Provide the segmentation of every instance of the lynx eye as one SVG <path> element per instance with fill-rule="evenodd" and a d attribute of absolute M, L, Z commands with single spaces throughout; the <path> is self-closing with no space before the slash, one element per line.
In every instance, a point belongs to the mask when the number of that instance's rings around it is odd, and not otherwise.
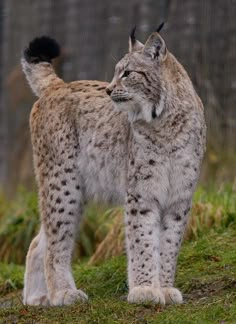
<path fill-rule="evenodd" d="M 127 70 L 125 71 L 124 72 L 122 77 L 126 77 L 132 72 Z"/>

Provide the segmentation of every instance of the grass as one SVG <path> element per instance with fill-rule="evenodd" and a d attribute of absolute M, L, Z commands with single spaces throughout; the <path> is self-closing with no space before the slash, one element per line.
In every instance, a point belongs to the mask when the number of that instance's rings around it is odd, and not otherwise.
<path fill-rule="evenodd" d="M 207 188 L 207 190 L 202 187 L 199 187 L 194 196 L 193 206 L 192 209 L 185 235 L 185 239 L 196 239 L 211 229 L 215 229 L 219 228 L 223 229 L 227 228 L 230 224 L 235 223 L 236 219 L 236 189 L 235 185 L 220 185 L 217 189 L 213 186 Z"/>
<path fill-rule="evenodd" d="M 32 239 L 36 234 L 38 227 L 39 220 L 38 213 L 37 197 L 35 193 L 29 193 L 23 190 L 20 190 L 16 198 L 13 202 L 9 202 L 2 194 L 0 197 L 0 259 L 6 262 L 10 262 L 21 263 L 24 259 L 30 243 Z"/>
<path fill-rule="evenodd" d="M 0 195 L 0 260 L 7 262 L 12 262 L 22 264 L 25 262 L 25 258 L 30 242 L 37 232 L 39 225 L 39 215 L 36 194 L 27 192 L 21 189 L 18 194 L 15 200 L 10 202 L 2 195 Z M 75 251 L 75 259 L 84 257 L 91 258 L 90 263 L 97 264 L 113 256 L 122 254 L 123 250 L 123 212 L 121 208 L 112 208 L 108 210 L 106 206 L 90 205 L 82 222 L 77 245 Z M 224 185 L 216 189 L 215 187 L 205 189 L 200 187 L 195 194 L 193 206 L 186 231 L 185 235 L 185 239 L 190 240 L 195 240 L 210 229 L 219 228 L 225 229 L 232 223 L 236 222 L 236 188 L 232 185 Z"/>
<path fill-rule="evenodd" d="M 235 256 L 236 236 L 236 229 L 233 224 L 222 230 L 213 230 L 194 241 L 185 241 L 179 259 L 176 284 L 184 294 L 185 304 L 165 307 L 151 304 L 141 305 L 131 305 L 126 302 L 127 289 L 126 276 L 126 258 L 122 256 L 113 258 L 97 266 L 90 266 L 86 264 L 74 265 L 73 269 L 77 286 L 87 292 L 90 298 L 88 304 L 76 304 L 72 306 L 50 308 L 38 307 L 31 307 L 22 305 L 20 297 L 24 270 L 23 266 L 0 264 L 0 290 L 1 294 L 0 303 L 0 323 L 185 323 L 235 323 L 236 315 L 236 260 Z"/>
<path fill-rule="evenodd" d="M 4 195 L 0 193 L 0 260 L 8 263 L 13 262 L 19 264 L 24 264 L 26 254 L 31 241 L 38 231 L 39 225 L 39 216 L 37 195 L 36 193 L 28 192 L 21 188 L 13 201 L 8 201 Z M 91 256 L 95 251 L 97 246 L 104 238 L 111 227 L 112 221 L 113 210 L 109 209 L 107 211 L 107 206 L 101 205 L 90 205 L 86 211 L 86 215 L 83 219 L 79 236 L 80 238 L 76 245 L 75 254 L 76 258 L 85 256 L 86 257 Z"/>
<path fill-rule="evenodd" d="M 35 194 L 21 191 L 14 202 L 8 202 L 4 197 L 0 195 L 0 260 L 11 263 L 0 263 L 0 323 L 170 323 L 222 323 L 236 323 L 236 259 L 235 255 L 236 237 L 236 195 L 234 186 L 230 185 L 206 190 L 200 187 L 195 195 L 193 206 L 187 229 L 183 246 L 179 258 L 176 285 L 184 294 L 185 303 L 177 306 L 131 305 L 126 302 L 127 291 L 126 258 L 122 254 L 123 248 L 122 209 L 113 208 L 105 212 L 105 207 L 91 206 L 87 211 L 87 215 L 81 227 L 81 238 L 78 244 L 75 259 L 79 256 L 86 256 L 80 263 L 74 264 L 73 270 L 77 286 L 84 290 L 90 297 L 89 303 L 64 307 L 48 308 L 23 306 L 21 299 L 21 290 L 23 286 L 23 279 L 24 267 L 12 262 L 23 262 L 30 240 L 37 230 L 38 218 L 37 198 Z M 90 262 L 85 262 L 90 256 Z"/>

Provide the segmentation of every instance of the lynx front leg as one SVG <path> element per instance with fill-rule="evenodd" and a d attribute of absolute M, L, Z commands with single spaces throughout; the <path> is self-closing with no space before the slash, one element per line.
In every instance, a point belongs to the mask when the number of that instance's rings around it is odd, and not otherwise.
<path fill-rule="evenodd" d="M 128 259 L 128 270 L 129 290 L 128 301 L 132 303 L 141 303 L 150 301 L 156 303 L 164 304 L 165 302 L 163 294 L 160 288 L 159 275 L 159 239 L 158 241 L 159 233 L 159 215 L 158 210 L 152 210 L 148 205 L 141 202 L 141 198 L 136 196 L 130 195 L 127 200 L 125 216 L 126 232 L 126 239 Z"/>
<path fill-rule="evenodd" d="M 165 215 L 163 220 L 161 234 L 161 251 L 160 249 L 161 263 L 160 278 L 161 286 L 165 296 L 165 300 L 167 304 L 174 303 L 182 303 L 183 300 L 182 295 L 178 289 L 174 288 L 174 284 L 176 267 L 177 259 L 181 244 L 187 219 L 187 216 L 190 209 L 191 202 L 188 200 L 186 201 L 181 201 L 181 203 L 175 203 L 170 210 L 167 215 Z"/>
<path fill-rule="evenodd" d="M 46 248 L 46 238 L 43 226 L 41 226 L 40 232 L 33 240 L 30 245 L 26 261 L 26 269 L 24 279 L 24 285 L 23 300 L 24 304 L 33 305 L 49 305 L 49 301 L 47 295 L 47 290 L 44 272 L 44 259 Z"/>

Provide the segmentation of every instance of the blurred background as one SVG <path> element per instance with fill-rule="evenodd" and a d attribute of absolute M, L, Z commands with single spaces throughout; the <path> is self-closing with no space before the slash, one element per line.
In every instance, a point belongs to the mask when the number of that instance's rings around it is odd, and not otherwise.
<path fill-rule="evenodd" d="M 32 104 L 35 100 L 23 76 L 20 65 L 21 52 L 33 37 L 41 35 L 49 35 L 57 39 L 62 47 L 62 55 L 55 64 L 58 74 L 67 81 L 85 79 L 111 80 L 115 64 L 127 51 L 129 33 L 133 26 L 137 25 L 137 38 L 144 42 L 150 33 L 163 21 L 167 22 L 162 32 L 169 49 L 185 67 L 204 103 L 208 129 L 208 148 L 202 175 L 202 182 L 215 182 L 219 183 L 235 179 L 236 151 L 236 25 L 236 0 L 128 0 L 56 0 L 1 0 L 0 5 L 0 185 L 8 194 L 13 195 L 20 184 L 30 189 L 34 188 L 34 181 L 28 119 Z"/>
<path fill-rule="evenodd" d="M 191 240 L 211 229 L 226 230 L 236 221 L 236 45 L 236 0 L 100 0 L 1 0 L 0 5 L 0 261 L 24 263 L 26 253 L 32 237 L 36 234 L 39 224 L 39 215 L 35 182 L 33 172 L 31 147 L 29 129 L 29 116 L 32 105 L 36 99 L 32 94 L 21 70 L 20 61 L 22 51 L 34 36 L 47 35 L 56 38 L 62 47 L 62 56 L 54 62 L 57 73 L 66 81 L 81 79 L 94 79 L 111 81 L 115 64 L 128 51 L 128 37 L 133 26 L 137 25 L 137 38 L 143 43 L 162 21 L 166 22 L 162 34 L 169 49 L 186 68 L 204 104 L 208 130 L 207 152 L 204 163 L 200 185 L 194 197 L 194 204 L 184 238 Z M 80 238 L 75 252 L 77 256 L 89 258 L 92 263 L 123 253 L 123 209 L 99 205 L 91 205 L 86 212 L 86 216 L 81 225 Z"/>

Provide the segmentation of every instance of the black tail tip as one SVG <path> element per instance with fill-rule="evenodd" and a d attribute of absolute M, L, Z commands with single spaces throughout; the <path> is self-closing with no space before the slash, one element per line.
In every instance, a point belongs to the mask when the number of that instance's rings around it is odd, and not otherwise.
<path fill-rule="evenodd" d="M 47 62 L 51 63 L 51 59 L 58 57 L 60 54 L 60 47 L 58 43 L 53 39 L 47 36 L 41 36 L 43 37 L 38 37 L 34 39 L 30 42 L 28 47 L 24 50 L 24 58 L 25 58 L 27 62 L 36 64 L 42 62 Z"/>

